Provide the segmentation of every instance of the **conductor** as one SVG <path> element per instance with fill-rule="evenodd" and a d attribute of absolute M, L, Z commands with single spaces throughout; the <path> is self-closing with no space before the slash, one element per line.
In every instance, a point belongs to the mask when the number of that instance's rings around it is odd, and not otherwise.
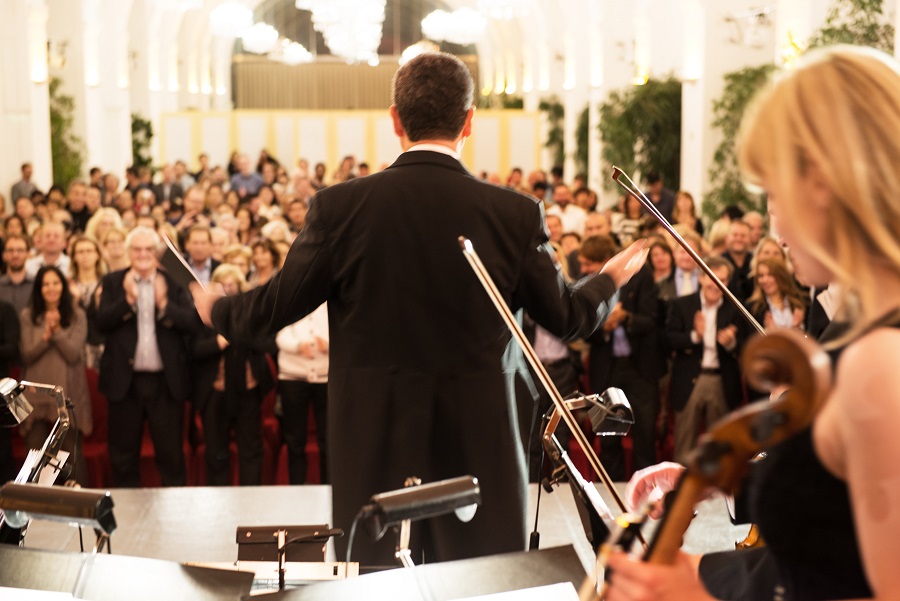
<path fill-rule="evenodd" d="M 542 327 L 563 338 L 588 336 L 604 321 L 619 288 L 641 267 L 646 254 L 639 243 L 609 260 L 603 272 L 571 286 L 564 283 L 555 264 L 544 225 L 542 207 L 535 199 L 476 179 L 459 162 L 461 147 L 472 131 L 474 84 L 466 65 L 450 54 L 432 53 L 418 56 L 400 68 L 394 78 L 390 114 L 404 153 L 386 170 L 321 190 L 315 197 L 305 225 L 291 247 L 282 270 L 265 285 L 240 296 L 221 297 L 194 289 L 195 302 L 202 318 L 230 341 L 275 332 L 328 302 L 331 347 L 328 397 L 329 450 L 334 525 L 346 529 L 372 494 L 401 487 L 407 477 L 418 476 L 424 483 L 469 474 L 480 480 L 483 501 L 473 521 L 461 524 L 453 515 L 415 524 L 411 544 L 414 560 L 439 561 L 523 550 L 526 542 L 527 464 L 520 436 L 519 419 L 531 424 L 531 398 L 520 416 L 514 392 L 527 377 L 521 352 L 459 249 L 458 236 L 469 237 L 506 302 L 516 311 L 524 308 Z M 376 543 L 357 536 L 352 559 L 370 565 L 395 564 L 390 536 Z M 337 554 L 342 560 L 347 539 L 338 539 Z"/>

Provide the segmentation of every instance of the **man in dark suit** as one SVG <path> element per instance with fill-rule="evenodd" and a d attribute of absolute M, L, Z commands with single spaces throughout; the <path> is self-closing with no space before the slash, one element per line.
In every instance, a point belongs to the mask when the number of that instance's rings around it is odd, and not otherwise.
<path fill-rule="evenodd" d="M 750 235 L 751 229 L 749 225 L 739 220 L 731 221 L 726 239 L 726 251 L 722 254 L 723 258 L 730 262 L 732 266 L 731 280 L 727 282 L 729 288 L 737 298 L 743 302 L 752 295 L 754 287 L 754 279 L 751 275 L 750 271 L 752 260 L 752 249 L 750 245 Z"/>
<path fill-rule="evenodd" d="M 722 292 L 704 272 L 700 277 L 700 291 L 671 301 L 666 325 L 666 335 L 669 347 L 675 351 L 670 388 L 670 404 L 675 413 L 675 460 L 683 463 L 687 454 L 694 446 L 702 420 L 709 426 L 738 406 L 742 400 L 741 375 L 738 359 L 745 335 L 743 317 L 733 304 L 724 300 Z M 727 282 L 732 274 L 732 265 L 723 258 L 713 257 L 707 260 L 707 265 L 722 282 Z"/>
<path fill-rule="evenodd" d="M 212 235 L 209 227 L 205 225 L 194 225 L 186 232 L 184 246 L 186 253 L 185 259 L 199 281 L 205 285 L 209 284 L 211 276 L 221 262 L 212 257 Z"/>
<path fill-rule="evenodd" d="M 621 289 L 619 301 L 602 327 L 588 339 L 590 346 L 588 368 L 590 385 L 593 393 L 601 393 L 609 387 L 616 387 L 624 392 L 633 409 L 635 421 L 631 429 L 633 445 L 632 466 L 634 470 L 645 468 L 656 463 L 655 427 L 659 405 L 659 380 L 665 370 L 665 361 L 659 340 L 657 291 L 651 267 L 648 263 Z M 591 236 L 582 245 L 579 258 L 583 275 L 595 273 L 614 255 L 616 247 L 610 236 Z M 621 438 L 608 436 L 601 439 L 603 464 L 612 479 L 618 481 L 626 480 L 626 470 Z"/>
<path fill-rule="evenodd" d="M 184 191 L 181 184 L 176 181 L 173 167 L 168 163 L 161 168 L 162 176 L 161 181 L 157 184 L 153 185 L 152 190 L 156 198 L 156 204 L 163 206 L 168 210 L 170 206 L 180 204 L 184 196 Z"/>
<path fill-rule="evenodd" d="M 277 330 L 328 302 L 331 341 L 329 375 L 329 445 L 334 525 L 347 529 L 372 494 L 401 487 L 410 475 L 429 482 L 470 474 L 479 479 L 483 501 L 472 521 L 462 524 L 453 514 L 416 524 L 413 533 L 414 557 L 437 561 L 524 550 L 526 535 L 526 468 L 514 390 L 525 372 L 519 348 L 461 252 L 458 236 L 469 238 L 513 312 L 523 308 L 550 333 L 568 338 L 589 335 L 603 320 L 616 291 L 641 265 L 646 254 L 641 245 L 611 260 L 604 271 L 574 287 L 566 286 L 553 262 L 540 206 L 533 198 L 477 180 L 459 163 L 459 151 L 472 128 L 474 85 L 466 65 L 451 55 L 429 52 L 402 65 L 394 79 L 391 117 L 404 152 L 389 169 L 320 190 L 281 271 L 264 285 L 244 295 L 222 298 L 193 289 L 199 313 L 229 340 Z M 351 559 L 367 564 L 396 564 L 393 554 L 396 541 L 389 536 L 376 543 L 358 535 Z M 336 552 L 343 558 L 345 543 L 339 538 Z"/>
<path fill-rule="evenodd" d="M 664 187 L 664 183 L 661 176 L 657 171 L 653 170 L 648 172 L 646 178 L 647 187 L 646 193 L 657 209 L 668 221 L 671 221 L 675 203 L 675 193 L 670 189 Z"/>
<path fill-rule="evenodd" d="M 152 228 L 138 226 L 127 236 L 126 243 L 132 267 L 109 274 L 102 279 L 102 292 L 97 314 L 97 326 L 106 336 L 105 348 L 101 359 L 99 387 L 109 401 L 108 421 L 109 425 L 108 446 L 114 484 L 123 487 L 140 486 L 139 463 L 144 421 L 149 423 L 158 468 L 163 486 L 182 486 L 186 484 L 183 441 L 184 403 L 191 389 L 186 339 L 200 324 L 188 293 L 165 273 L 157 270 L 156 254 L 163 243 Z"/>

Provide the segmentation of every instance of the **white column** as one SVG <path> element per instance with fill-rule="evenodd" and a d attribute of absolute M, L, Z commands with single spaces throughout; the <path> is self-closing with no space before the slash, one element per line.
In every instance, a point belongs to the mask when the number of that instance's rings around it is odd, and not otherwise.
<path fill-rule="evenodd" d="M 26 161 L 33 164 L 33 182 L 45 192 L 52 183 L 52 171 L 50 141 L 48 82 L 47 65 L 47 8 L 44 0 L 1 0 L 0 7 L 4 16 L 0 21 L 0 81 L 2 85 L 0 92 L 0 138 L 3 142 L 0 146 L 0 189 L 10 211 L 14 199 L 9 198 L 11 185 L 20 179 L 20 165 Z"/>
<path fill-rule="evenodd" d="M 718 0 L 686 0 L 685 5 L 685 18 L 695 24 L 684 28 L 682 77 L 686 78 L 682 93 L 681 187 L 692 193 L 699 203 L 710 187 L 709 172 L 716 148 L 721 142 L 721 132 L 713 127 L 714 115 L 711 104 L 722 96 L 724 88 L 724 75 L 742 68 L 762 65 L 772 61 L 774 38 L 771 31 L 764 32 L 765 43 L 751 47 L 737 40 L 722 41 L 722 30 L 731 23 L 725 19 L 735 12 L 748 9 L 753 5 L 752 0 L 744 0 L 728 6 Z"/>
<path fill-rule="evenodd" d="M 213 94 L 212 99 L 212 109 L 217 110 L 230 110 L 232 106 L 232 86 L 231 75 L 232 71 L 231 67 L 235 38 L 229 37 L 217 37 L 213 37 L 211 62 Z"/>
<path fill-rule="evenodd" d="M 134 94 L 141 98 L 135 105 L 135 110 L 152 123 L 154 135 L 151 141 L 151 156 L 155 158 L 159 156 L 159 134 L 161 130 L 161 115 L 165 112 L 178 110 L 178 95 L 181 85 L 178 72 L 178 48 L 177 41 L 183 13 L 176 9 L 166 8 L 154 0 L 135 0 L 135 8 L 128 26 L 135 36 L 146 39 L 146 45 L 132 50 L 140 57 L 142 75 L 146 73 L 145 83 L 141 83 L 141 89 Z M 142 70 L 145 63 L 146 71 Z"/>
<path fill-rule="evenodd" d="M 208 65 L 210 48 L 209 24 L 209 11 L 205 9 L 197 9 L 188 11 L 183 15 L 180 30 L 177 37 L 178 51 L 178 68 L 180 87 L 178 98 L 179 110 L 205 108 L 201 91 L 202 67 L 204 60 Z"/>
<path fill-rule="evenodd" d="M 684 35 L 683 39 L 682 94 L 681 153 L 680 187 L 692 193 L 699 200 L 700 191 L 704 189 L 707 178 L 707 164 L 700 159 L 704 156 L 704 141 L 705 113 L 709 111 L 703 79 L 707 47 L 706 24 L 706 14 L 700 0 L 685 0 L 683 18 Z"/>
<path fill-rule="evenodd" d="M 585 31 L 584 23 L 585 5 L 581 0 L 572 0 L 560 7 L 562 12 L 561 16 L 565 27 L 562 40 L 563 54 L 562 77 L 563 103 L 565 108 L 564 131 L 565 150 L 564 177 L 567 182 L 571 182 L 577 171 L 574 156 L 576 148 L 576 131 L 579 117 L 589 99 L 586 72 L 587 57 L 583 54 Z"/>
<path fill-rule="evenodd" d="M 588 163 L 587 167 L 588 185 L 597 192 L 603 185 L 608 174 L 603 173 L 601 156 L 602 144 L 600 140 L 598 127 L 600 123 L 599 106 L 603 100 L 604 59 L 603 10 L 600 2 L 589 2 L 586 17 L 586 34 L 588 45 L 586 83 L 588 87 L 589 122 L 588 127 Z"/>
<path fill-rule="evenodd" d="M 48 0 L 50 11 L 48 30 L 52 40 L 66 46 L 65 64 L 50 72 L 62 80 L 61 90 L 75 99 L 73 131 L 84 143 L 85 157 L 84 172 L 94 166 L 120 173 L 131 161 L 130 104 L 128 89 L 130 82 L 128 70 L 127 18 L 130 10 L 130 0 Z"/>

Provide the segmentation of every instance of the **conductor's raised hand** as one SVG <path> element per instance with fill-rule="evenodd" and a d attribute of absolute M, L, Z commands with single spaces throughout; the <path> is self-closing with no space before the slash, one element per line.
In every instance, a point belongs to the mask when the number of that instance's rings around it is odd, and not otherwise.
<path fill-rule="evenodd" d="M 649 252 L 646 239 L 641 239 L 636 241 L 624 250 L 620 252 L 607 261 L 601 271 L 612 278 L 619 289 L 628 282 L 643 266 Z"/>

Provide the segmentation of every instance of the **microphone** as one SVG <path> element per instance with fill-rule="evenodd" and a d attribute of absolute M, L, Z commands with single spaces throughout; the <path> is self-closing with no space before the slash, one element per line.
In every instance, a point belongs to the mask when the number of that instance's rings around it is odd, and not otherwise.
<path fill-rule="evenodd" d="M 468 522 L 474 517 L 475 511 L 481 500 L 480 486 L 477 478 L 470 476 L 459 477 L 378 494 L 371 497 L 369 503 L 362 508 L 360 513 L 368 533 L 373 539 L 378 540 L 383 536 L 389 526 L 408 520 L 413 521 L 435 517 L 455 511 L 461 521 Z"/>

